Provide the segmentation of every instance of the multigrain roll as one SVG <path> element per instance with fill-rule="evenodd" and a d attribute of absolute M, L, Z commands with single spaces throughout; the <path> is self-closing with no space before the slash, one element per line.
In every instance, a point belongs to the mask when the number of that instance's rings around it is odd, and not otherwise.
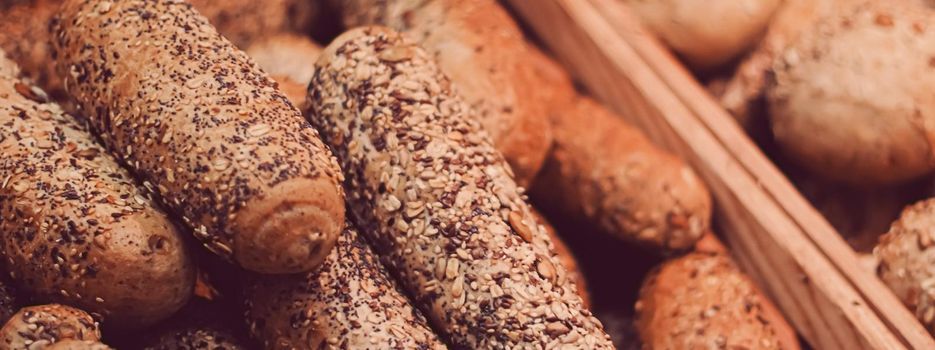
<path fill-rule="evenodd" d="M 536 175 L 544 160 L 552 141 L 551 128 L 545 116 L 547 101 L 541 100 L 535 91 L 544 85 L 529 68 L 527 44 L 520 29 L 505 9 L 494 0 L 461 1 L 456 0 L 423 1 L 401 0 L 350 0 L 341 2 L 338 6 L 348 27 L 371 24 L 385 25 L 404 32 L 414 38 L 435 57 L 441 68 L 457 86 L 458 90 L 477 113 L 477 118 L 492 138 L 495 146 L 508 161 L 518 183 L 526 187 Z"/>
<path fill-rule="evenodd" d="M 313 272 L 303 275 L 279 276 L 251 276 L 246 287 L 246 318 L 255 337 L 263 342 L 266 349 L 410 349 L 448 349 L 429 328 L 424 316 L 412 306 L 369 247 L 352 227 L 347 226 L 335 248 L 322 265 Z"/>
<path fill-rule="evenodd" d="M 532 213 L 537 224 L 549 235 L 550 239 L 554 246 L 554 250 L 562 265 L 567 272 L 567 277 L 570 283 L 574 283 L 577 291 L 583 302 L 585 308 L 591 309 L 591 300 L 584 274 L 580 269 L 575 255 L 565 243 L 553 225 L 539 212 L 533 208 Z"/>
<path fill-rule="evenodd" d="M 52 25 L 59 70 L 66 76 L 67 87 L 111 151 L 127 163 L 195 233 L 207 248 L 222 256 L 231 258 L 247 269 L 265 273 L 291 273 L 307 271 L 320 264 L 332 247 L 344 224 L 344 199 L 339 185 L 341 174 L 335 161 L 314 130 L 282 93 L 275 88 L 275 83 L 244 54 L 217 33 L 187 2 L 172 0 L 142 1 L 108 1 L 68 0 Z"/>
<path fill-rule="evenodd" d="M 873 252 L 879 263 L 877 270 L 878 275 L 909 309 L 914 311 L 917 317 L 926 327 L 930 333 L 935 334 L 935 230 L 935 199 L 929 199 L 917 203 L 905 209 L 898 220 L 894 222 L 888 233 L 881 237 Z"/>
<path fill-rule="evenodd" d="M 790 327 L 778 313 L 773 305 L 757 289 L 751 280 L 740 271 L 726 254 L 694 252 L 666 262 L 644 281 L 636 307 L 637 314 L 636 325 L 645 349 L 800 349 Z"/>
<path fill-rule="evenodd" d="M 97 341 L 85 340 L 74 340 L 70 339 L 68 340 L 60 341 L 44 348 L 44 350 L 111 350 L 112 348 L 102 343 Z"/>
<path fill-rule="evenodd" d="M 4 155 L 0 160 L 0 253 L 9 274 L 18 287 L 45 302 L 60 302 L 79 306 L 121 327 L 141 327 L 169 316 L 188 301 L 194 282 L 194 268 L 180 232 L 135 183 L 131 175 L 100 147 L 87 129 L 53 103 L 48 102 L 44 92 L 19 80 L 17 66 L 7 59 L 0 50 L 0 152 Z"/>
<path fill-rule="evenodd" d="M 414 301 L 453 348 L 612 348 L 599 322 L 583 306 L 558 259 L 551 253 L 552 245 L 546 233 L 536 225 L 529 206 L 522 200 L 522 191 L 508 174 L 508 165 L 492 145 L 467 106 L 454 92 L 452 85 L 435 64 L 431 55 L 392 30 L 378 27 L 366 27 L 348 31 L 327 47 L 316 65 L 316 74 L 310 85 L 308 118 L 320 129 L 325 140 L 337 154 L 346 173 L 349 207 L 358 225 L 380 252 Z"/>
<path fill-rule="evenodd" d="M 257 64 L 275 80 L 279 83 L 281 89 L 284 93 L 297 107 L 304 103 L 307 85 L 311 80 L 314 73 L 314 65 L 309 63 L 316 60 L 321 52 L 321 47 L 306 36 L 289 33 L 270 36 L 251 45 L 246 51 L 249 56 L 255 60 Z"/>
<path fill-rule="evenodd" d="M 0 347 L 7 349 L 32 349 L 43 348 L 54 343 L 65 340 L 94 341 L 100 341 L 101 335 L 97 322 L 88 314 L 81 310 L 67 306 L 55 304 L 50 304 L 23 308 L 10 319 L 0 330 Z"/>

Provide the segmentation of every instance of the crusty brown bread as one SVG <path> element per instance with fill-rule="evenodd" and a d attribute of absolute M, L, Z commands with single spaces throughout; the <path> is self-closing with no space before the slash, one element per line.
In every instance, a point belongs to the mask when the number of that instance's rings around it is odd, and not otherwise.
<path fill-rule="evenodd" d="M 130 174 L 99 146 L 87 129 L 53 103 L 48 102 L 45 93 L 18 78 L 18 68 L 0 52 L 0 154 L 0 233 L 0 255 L 11 278 L 20 288 L 44 302 L 60 302 L 79 306 L 99 315 L 119 326 L 138 327 L 147 325 L 173 314 L 189 299 L 194 281 L 194 267 L 185 248 L 183 236 L 135 183 Z"/>
<path fill-rule="evenodd" d="M 128 163 L 149 188 L 160 193 L 164 203 L 188 225 L 209 249 L 251 270 L 266 273 L 293 273 L 311 270 L 327 256 L 344 224 L 344 199 L 339 185 L 341 174 L 335 160 L 308 123 L 268 77 L 243 53 L 222 37 L 186 2 L 168 0 L 146 1 L 105 1 L 69 0 L 53 23 L 58 69 L 66 75 L 67 87 L 111 151 Z"/>
<path fill-rule="evenodd" d="M 297 106 L 301 106 L 305 100 L 306 88 L 314 73 L 314 63 L 320 54 L 322 48 L 308 37 L 290 33 L 285 33 L 266 37 L 251 45 L 246 51 L 249 56 L 254 59 L 259 66 L 280 84 L 280 90 Z"/>
<path fill-rule="evenodd" d="M 388 28 L 366 27 L 346 32 L 329 45 L 316 64 L 316 74 L 310 86 L 307 117 L 314 123 L 340 160 L 347 177 L 348 204 L 355 221 L 385 259 L 401 283 L 433 325 L 454 348 L 512 348 L 559 347 L 599 349 L 612 347 L 600 324 L 583 305 L 554 254 L 547 234 L 535 223 L 529 206 L 523 201 L 522 191 L 508 174 L 508 165 L 481 129 L 468 105 L 458 96 L 429 53 Z"/>
<path fill-rule="evenodd" d="M 458 90 L 475 110 L 479 121 L 511 166 L 518 184 L 526 187 L 536 175 L 545 157 L 552 139 L 550 126 L 545 116 L 545 101 L 541 100 L 535 90 L 543 87 L 542 83 L 529 68 L 527 45 L 520 29 L 504 8 L 494 0 L 451 0 L 429 1 L 403 0 L 342 0 L 338 6 L 348 27 L 371 24 L 385 25 L 404 32 L 414 38 L 436 58 L 441 68 L 457 86 Z"/>
<path fill-rule="evenodd" d="M 67 339 L 69 340 L 60 341 L 43 348 L 45 350 L 112 350 L 112 348 L 98 341 L 86 340 L 79 340 Z"/>
<path fill-rule="evenodd" d="M 667 262 L 645 279 L 636 307 L 637 315 L 636 324 L 645 349 L 783 349 L 790 350 L 799 349 L 799 345 L 790 327 L 778 313 L 767 298 L 759 292 L 751 280 L 740 271 L 726 254 L 694 252 Z"/>
<path fill-rule="evenodd" d="M 332 252 L 317 270 L 303 275 L 273 276 L 253 275 L 246 283 L 246 318 L 254 337 L 262 341 L 266 349 L 295 349 L 299 348 L 322 349 L 448 349 L 429 328 L 424 316 L 412 306 L 358 232 L 348 224 Z"/>
<path fill-rule="evenodd" d="M 873 252 L 879 263 L 877 270 L 879 276 L 928 329 L 930 333 L 935 334 L 935 230 L 935 199 L 929 199 L 913 204 L 905 209 L 898 220 L 894 222 L 888 233 L 881 237 Z"/>
<path fill-rule="evenodd" d="M 536 222 L 549 236 L 554 246 L 554 250 L 562 265 L 567 272 L 567 277 L 570 283 L 574 283 L 577 291 L 583 302 L 584 307 L 590 309 L 591 305 L 591 300 L 585 277 L 580 268 L 574 254 L 566 244 L 553 225 L 547 220 L 545 216 L 533 208 L 532 213 Z"/>
<path fill-rule="evenodd" d="M 23 308 L 10 319 L 0 330 L 0 348 L 9 349 L 39 349 L 57 342 L 67 340 L 78 340 L 99 341 L 101 337 L 100 329 L 96 321 L 84 311 L 72 307 L 56 304 L 50 304 Z"/>

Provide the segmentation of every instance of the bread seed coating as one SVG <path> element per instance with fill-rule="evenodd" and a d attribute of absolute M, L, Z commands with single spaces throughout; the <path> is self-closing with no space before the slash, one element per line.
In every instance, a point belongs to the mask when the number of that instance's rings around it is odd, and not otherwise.
<path fill-rule="evenodd" d="M 62 340 L 78 340 L 99 341 L 101 337 L 100 330 L 96 321 L 84 311 L 67 306 L 55 304 L 50 304 L 23 308 L 8 321 L 0 330 L 0 347 L 7 349 L 40 349 Z"/>
<path fill-rule="evenodd" d="M 917 316 L 931 333 L 935 335 L 935 199 L 928 199 L 907 207 L 886 235 L 882 236 L 879 243 L 873 252 L 879 262 L 877 270 L 878 275 L 889 287 Z"/>
<path fill-rule="evenodd" d="M 216 32 L 187 2 L 176 0 L 139 1 L 105 1 L 69 0 L 52 24 L 58 67 L 66 78 L 66 85 L 109 149 L 127 163 L 200 238 L 206 247 L 222 256 L 232 258 L 245 268 L 263 273 L 293 273 L 311 270 L 327 256 L 344 224 L 344 206 L 339 167 L 312 127 L 277 88 L 275 83 L 244 54 Z"/>
<path fill-rule="evenodd" d="M 255 337 L 263 341 L 265 349 L 400 349 L 448 349 L 429 328 L 424 316 L 413 307 L 388 274 L 374 253 L 350 224 L 339 238 L 335 248 L 322 265 L 313 272 L 303 275 L 277 276 L 252 276 L 246 287 L 246 318 Z"/>
<path fill-rule="evenodd" d="M 336 153 L 346 173 L 350 208 L 361 231 L 367 235 L 419 307 L 454 348 L 510 349 L 515 348 L 612 348 L 598 320 L 587 311 L 553 252 L 547 234 L 535 223 L 530 209 L 509 173 L 503 157 L 493 149 L 488 137 L 473 117 L 471 109 L 454 93 L 450 82 L 440 71 L 428 53 L 388 28 L 369 27 L 347 31 L 324 50 L 310 88 L 308 117 Z"/>
<path fill-rule="evenodd" d="M 406 33 L 434 56 L 442 70 L 455 84 L 459 92 L 476 112 L 475 117 L 489 134 L 497 150 L 501 152 L 509 163 L 518 183 L 526 187 L 538 173 L 552 142 L 551 128 L 545 116 L 547 100 L 541 100 L 535 90 L 543 88 L 543 83 L 529 67 L 527 45 L 521 30 L 506 10 L 494 0 L 338 0 L 345 25 L 350 28 L 362 25 L 384 25 Z"/>
<path fill-rule="evenodd" d="M 665 263 L 647 278 L 640 291 L 640 297 L 636 305 L 637 316 L 636 324 L 645 349 L 798 349 L 797 340 L 787 341 L 777 333 L 776 327 L 788 327 L 781 318 L 777 320 L 772 313 L 773 306 L 755 287 L 753 283 L 736 266 L 726 254 L 691 253 Z M 780 321 L 784 324 L 772 324 Z"/>
<path fill-rule="evenodd" d="M 179 309 L 189 299 L 194 281 L 194 268 L 185 248 L 183 238 L 170 221 L 135 183 L 131 175 L 99 146 L 87 129 L 53 103 L 47 102 L 46 93 L 18 79 L 18 68 L 0 52 L 0 151 L 3 155 L 0 162 L 0 252 L 11 278 L 20 288 L 41 300 L 68 303 L 96 313 L 122 327 L 144 326 L 166 317 Z"/>

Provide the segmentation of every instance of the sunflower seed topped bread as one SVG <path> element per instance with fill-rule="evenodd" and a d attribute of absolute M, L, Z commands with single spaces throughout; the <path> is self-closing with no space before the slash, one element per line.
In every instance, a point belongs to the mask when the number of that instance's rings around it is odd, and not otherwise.
<path fill-rule="evenodd" d="M 263 342 L 266 349 L 295 349 L 300 348 L 323 349 L 448 349 L 429 328 L 424 316 L 412 306 L 369 247 L 352 227 L 348 224 L 332 252 L 321 266 L 314 271 L 303 275 L 277 276 L 251 276 L 246 287 L 246 318 L 255 337 Z"/>
<path fill-rule="evenodd" d="M 526 187 L 536 175 L 548 151 L 552 139 L 550 126 L 545 116 L 547 101 L 541 100 L 535 91 L 544 85 L 532 72 L 526 59 L 528 52 L 525 40 L 519 27 L 504 8 L 494 0 L 477 0 L 473 1 L 453 0 L 426 1 L 416 0 L 352 0 L 338 2 L 347 28 L 362 25 L 385 25 L 410 35 L 435 57 L 444 73 L 455 83 L 459 92 L 477 113 L 477 118 L 492 138 L 494 145 L 508 161 L 518 183 Z"/>
<path fill-rule="evenodd" d="M 666 262 L 644 281 L 636 307 L 637 315 L 636 325 L 645 349 L 778 349 L 794 350 L 800 348 L 790 327 L 776 311 L 774 306 L 757 289 L 751 280 L 741 272 L 727 255 L 695 252 Z"/>
<path fill-rule="evenodd" d="M 522 191 L 508 174 L 508 164 L 494 148 L 469 107 L 455 92 L 450 81 L 443 75 L 430 54 L 390 29 L 379 27 L 363 27 L 344 33 L 328 46 L 316 64 L 316 74 L 310 86 L 307 115 L 337 155 L 347 176 L 348 205 L 357 225 L 371 242 L 437 331 L 455 348 L 551 348 L 558 347 L 600 349 L 613 347 L 598 320 L 587 311 L 553 252 L 548 236 L 535 222 L 530 208 L 523 200 Z"/>
<path fill-rule="evenodd" d="M 45 93 L 18 79 L 18 68 L 0 52 L 0 154 L 0 233 L 0 254 L 11 277 L 18 287 L 42 301 L 53 301 L 77 305 L 121 326 L 133 327 L 144 326 L 172 314 L 188 301 L 194 282 L 194 268 L 185 248 L 183 238 L 170 221 L 135 183 L 131 175 L 100 147 L 86 128 L 46 99 Z"/>
<path fill-rule="evenodd" d="M 772 79 L 767 91 L 771 130 L 778 144 L 791 158 L 810 170 L 836 180 L 860 184 L 889 184 L 903 182 L 935 172 L 935 100 L 929 92 L 935 90 L 935 29 L 935 16 L 930 8 L 908 1 L 863 1 L 857 6 L 842 7 L 806 29 L 785 49 L 772 65 Z"/>
<path fill-rule="evenodd" d="M 539 91 L 545 101 L 549 101 L 549 115 L 555 139 L 553 147 L 538 177 L 529 190 L 535 202 L 545 208 L 596 223 L 604 233 L 662 251 L 687 250 L 709 228 L 712 206 L 709 192 L 704 184 L 690 167 L 677 157 L 652 144 L 640 131 L 595 101 L 576 92 L 570 77 L 558 64 L 539 51 L 532 48 L 533 55 L 529 59 L 538 75 L 547 83 Z"/>
<path fill-rule="evenodd" d="M 0 330 L 0 348 L 9 349 L 38 349 L 60 341 L 68 340 L 91 341 L 99 341 L 102 337 L 97 323 L 90 315 L 83 311 L 72 307 L 56 304 L 50 304 L 23 308 L 10 319 Z"/>
<path fill-rule="evenodd" d="M 160 194 L 163 202 L 191 228 L 206 247 L 250 270 L 266 273 L 292 273 L 308 271 L 321 263 L 344 226 L 344 199 L 340 188 L 341 174 L 334 158 L 296 108 L 275 87 L 275 83 L 243 53 L 219 35 L 211 25 L 186 2 L 177 0 L 115 1 L 68 0 L 51 25 L 59 70 L 66 78 L 66 86 L 110 150 L 130 166 L 148 187 Z"/>
<path fill-rule="evenodd" d="M 877 274 L 888 286 L 915 314 L 931 333 L 935 335 L 935 199 L 928 199 L 907 207 L 897 221 L 893 223 L 888 233 L 881 237 L 873 252 L 878 261 Z"/>

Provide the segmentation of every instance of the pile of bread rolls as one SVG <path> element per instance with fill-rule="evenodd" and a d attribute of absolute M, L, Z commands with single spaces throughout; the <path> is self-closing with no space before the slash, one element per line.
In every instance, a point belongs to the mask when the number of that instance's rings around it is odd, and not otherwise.
<path fill-rule="evenodd" d="M 935 220 L 932 183 L 935 164 L 935 89 L 935 13 L 929 0 L 786 0 L 777 5 L 775 1 L 716 1 L 687 13 L 691 1 L 653 1 L 625 0 L 657 35 L 699 72 L 699 77 L 710 82 L 717 98 L 777 161 L 807 197 L 846 236 L 856 250 L 867 254 L 868 265 L 935 335 Z M 730 46 L 746 49 L 729 52 L 736 64 L 720 62 L 719 72 L 704 71 L 712 67 L 700 58 L 728 51 L 710 52 L 704 49 Z M 753 11 L 720 22 L 705 11 L 721 11 L 728 4 Z M 693 26 L 731 30 L 720 23 L 744 24 L 728 36 L 711 36 L 708 30 L 689 30 Z M 756 32 L 763 37 L 746 36 L 743 45 L 735 45 L 737 37 Z"/>
<path fill-rule="evenodd" d="M 708 348 L 799 349 L 795 334 L 767 298 L 731 259 L 711 230 L 712 200 L 703 182 L 685 162 L 653 144 L 643 133 L 577 89 L 564 69 L 528 40 L 513 17 L 496 0 L 207 1 L 197 0 L 23 0 L 0 4 L 0 272 L 1 348 L 22 349 L 257 349 L 513 349 Z M 743 51 L 762 30 L 740 32 L 715 55 L 685 53 L 705 68 L 726 62 L 730 51 Z M 341 35 L 312 41 L 311 29 L 322 18 L 338 18 Z M 624 277 L 632 285 L 623 296 L 593 288 Z M 625 247 L 603 255 L 583 238 L 591 236 Z M 764 5 L 750 22 L 766 22 L 775 1 Z"/>

